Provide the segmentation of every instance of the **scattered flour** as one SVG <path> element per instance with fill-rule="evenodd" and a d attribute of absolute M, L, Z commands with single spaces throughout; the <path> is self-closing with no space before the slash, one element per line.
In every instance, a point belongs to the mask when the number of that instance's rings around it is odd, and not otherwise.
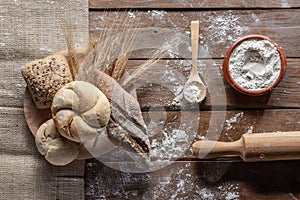
<path fill-rule="evenodd" d="M 229 63 L 229 67 L 230 73 L 233 79 L 237 84 L 246 89 L 252 91 L 258 91 L 267 88 L 273 84 L 277 79 L 280 74 L 281 66 L 280 56 L 276 47 L 272 43 L 267 40 L 263 40 L 251 39 L 252 40 L 247 40 L 238 45 L 234 50 L 231 55 Z"/>
<path fill-rule="evenodd" d="M 225 126 L 225 130 L 227 131 L 233 128 L 233 124 L 238 122 L 240 118 L 242 118 L 244 114 L 245 113 L 241 112 L 234 115 L 234 116 L 229 119 L 224 122 L 226 122 Z"/>
<path fill-rule="evenodd" d="M 210 190 L 206 188 L 202 188 L 199 192 L 198 190 L 197 192 L 202 199 L 208 200 L 212 200 L 216 199 L 214 193 Z"/>
<path fill-rule="evenodd" d="M 163 138 L 157 139 L 153 139 L 151 142 L 151 146 L 150 157 L 153 158 L 161 159 L 166 160 L 173 160 L 178 158 L 183 155 L 184 152 L 188 149 L 189 145 L 189 137 L 186 133 L 186 132 L 182 130 L 175 129 L 169 134 L 162 130 Z"/>
<path fill-rule="evenodd" d="M 227 194 L 225 196 L 225 200 L 234 200 L 239 199 L 240 196 L 238 192 L 227 192 Z"/>
<path fill-rule="evenodd" d="M 161 81 L 167 81 L 167 83 L 175 83 L 179 80 L 177 80 L 178 78 L 174 72 L 173 70 L 169 69 L 168 69 L 164 71 L 164 73 L 160 78 Z"/>
<path fill-rule="evenodd" d="M 87 172 L 91 178 L 87 180 L 85 185 L 87 193 L 87 199 L 93 198 L 100 199 L 167 199 L 174 200 L 181 199 L 179 200 L 199 199 L 212 200 L 216 199 L 233 200 L 240 199 L 240 193 L 241 189 L 238 182 L 222 180 L 222 179 L 212 184 L 208 184 L 204 181 L 202 173 L 194 169 L 199 163 L 187 162 L 177 162 L 173 167 L 162 169 L 164 171 L 158 172 L 137 174 L 133 173 L 112 171 L 113 170 L 99 163 L 86 163 Z M 112 173 L 114 174 L 114 178 L 106 175 Z M 214 168 L 214 164 L 210 167 Z"/>
<path fill-rule="evenodd" d="M 182 85 L 175 85 L 174 90 L 173 88 L 173 93 L 175 96 L 175 97 L 179 95 L 180 95 L 180 94 L 183 90 L 184 86 Z M 300 83 L 299 84 L 300 86 Z"/>
<path fill-rule="evenodd" d="M 185 85 L 176 85 L 174 88 L 173 92 L 174 96 L 174 98 L 170 104 L 168 105 L 177 107 L 181 106 L 181 104 L 183 97 L 182 93 L 184 86 Z"/>
<path fill-rule="evenodd" d="M 50 52 L 48 53 L 53 52 L 53 50 L 48 48 L 44 48 L 42 47 L 41 46 L 40 51 L 46 52 Z"/>
<path fill-rule="evenodd" d="M 246 132 L 246 134 L 252 134 L 253 132 L 253 128 L 255 127 L 251 126 L 250 126 Z"/>
<path fill-rule="evenodd" d="M 182 93 L 178 94 L 180 95 L 175 96 L 175 97 L 171 103 L 171 106 L 179 106 L 177 107 L 181 106 L 181 104 L 183 97 Z"/>
<path fill-rule="evenodd" d="M 128 11 L 128 17 L 131 19 L 137 18 L 136 17 L 135 13 L 130 11 L 129 13 Z"/>
<path fill-rule="evenodd" d="M 260 20 L 256 14 L 254 13 L 252 13 L 251 16 L 254 21 L 254 23 L 258 24 L 260 21 Z"/>
<path fill-rule="evenodd" d="M 218 187 L 218 188 L 220 191 L 225 200 L 236 200 L 240 199 L 240 195 L 238 191 L 239 187 L 239 185 L 237 184 L 224 184 Z"/>
<path fill-rule="evenodd" d="M 210 24 L 208 27 L 207 33 L 204 35 L 200 34 L 199 39 L 201 46 L 199 46 L 199 50 L 203 56 L 209 57 L 211 58 L 218 54 L 220 49 L 227 49 L 232 42 L 237 40 L 243 32 L 247 29 L 238 15 L 236 15 L 231 11 L 226 11 L 221 13 L 219 12 L 213 12 L 208 16 L 204 15 L 207 19 Z M 226 51 L 223 50 L 222 57 Z"/>
<path fill-rule="evenodd" d="M 281 6 L 284 8 L 291 8 L 291 7 L 288 2 L 285 1 L 287 0 L 281 0 Z"/>
<path fill-rule="evenodd" d="M 148 11 L 148 13 L 151 13 L 151 16 L 158 19 L 163 19 L 163 17 L 168 13 L 165 11 L 151 10 L 153 11 Z"/>
<path fill-rule="evenodd" d="M 207 137 L 202 135 L 196 134 L 194 137 L 199 140 L 207 140 Z"/>

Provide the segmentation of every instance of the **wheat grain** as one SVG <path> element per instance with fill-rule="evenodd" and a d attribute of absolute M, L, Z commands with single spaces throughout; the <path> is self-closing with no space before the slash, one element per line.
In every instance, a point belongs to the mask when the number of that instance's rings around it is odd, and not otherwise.
<path fill-rule="evenodd" d="M 161 50 L 163 51 L 156 52 L 151 58 L 141 65 L 126 79 L 124 81 L 122 84 L 122 85 L 124 88 L 128 88 L 134 84 L 134 82 L 138 80 L 138 78 L 142 76 L 145 72 L 162 58 L 166 56 L 167 55 L 167 51 Z"/>

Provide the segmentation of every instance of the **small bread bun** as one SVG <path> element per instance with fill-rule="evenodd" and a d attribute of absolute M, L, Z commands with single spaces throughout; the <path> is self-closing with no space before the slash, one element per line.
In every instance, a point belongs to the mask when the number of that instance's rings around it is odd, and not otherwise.
<path fill-rule="evenodd" d="M 70 163 L 76 159 L 79 153 L 79 146 L 80 144 L 69 140 L 61 136 L 58 131 L 55 125 L 53 120 L 51 119 L 46 122 L 40 126 L 35 137 L 35 142 L 38 149 L 41 154 L 44 155 L 46 160 L 50 163 L 54 165 L 61 166 L 66 165 Z"/>
<path fill-rule="evenodd" d="M 111 109 L 110 108 L 110 103 L 106 96 L 96 87 L 88 82 L 80 81 L 74 81 L 69 83 L 64 86 L 55 94 L 51 108 L 53 119 L 58 130 L 62 136 L 70 140 L 77 142 L 84 142 L 96 138 L 104 127 L 107 125 L 110 118 Z"/>
<path fill-rule="evenodd" d="M 38 109 L 47 109 L 51 107 L 52 100 L 56 92 L 63 86 L 67 83 L 73 81 L 72 75 L 70 69 L 66 60 L 64 56 L 56 54 L 58 55 L 52 55 L 45 58 L 27 63 L 22 71 L 22 74 L 26 82 L 32 97 L 35 104 Z"/>

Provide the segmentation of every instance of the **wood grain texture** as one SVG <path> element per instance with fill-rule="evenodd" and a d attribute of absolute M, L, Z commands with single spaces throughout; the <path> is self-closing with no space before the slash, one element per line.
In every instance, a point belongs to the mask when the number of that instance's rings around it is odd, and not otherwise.
<path fill-rule="evenodd" d="M 180 9 L 185 8 L 201 8 L 199 9 L 208 8 L 284 8 L 299 7 L 300 3 L 296 0 L 279 1 L 265 0 L 244 1 L 232 0 L 223 1 L 213 0 L 206 1 L 188 0 L 166 0 L 162 1 L 158 0 L 121 0 L 117 1 L 111 0 L 89 0 L 89 7 L 92 8 L 102 9 L 107 8 L 160 8 L 158 9 L 165 8 L 176 8 Z"/>
<path fill-rule="evenodd" d="M 170 132 L 174 129 L 181 129 L 186 131 L 190 138 L 194 141 L 200 140 L 203 136 L 210 139 L 228 142 L 233 141 L 237 141 L 245 133 L 259 133 L 283 131 L 296 131 L 300 130 L 299 120 L 300 122 L 300 111 L 297 109 L 287 109 L 279 110 L 276 109 L 272 110 L 246 110 L 224 111 L 202 111 L 198 116 L 193 112 L 186 111 L 176 112 L 169 112 L 155 111 L 143 112 L 145 120 L 149 127 L 153 126 L 153 122 L 157 127 L 157 137 L 163 137 L 161 130 L 166 130 Z M 192 152 L 186 152 L 185 158 L 193 158 L 194 156 L 190 154 Z M 164 124 L 159 126 L 159 122 L 164 122 Z M 215 115 L 219 116 L 216 119 Z M 191 116 L 185 119 L 186 116 Z"/>
<path fill-rule="evenodd" d="M 200 20 L 199 51 L 199 58 L 222 58 L 225 54 L 228 48 L 239 38 L 250 34 L 261 34 L 269 37 L 279 44 L 285 51 L 288 57 L 300 57 L 300 53 L 298 47 L 300 43 L 298 39 L 300 35 L 300 27 L 299 20 L 300 14 L 297 9 L 286 10 L 282 9 L 276 9 L 272 10 L 230 10 L 208 11 L 160 11 L 154 10 L 130 12 L 108 12 L 94 11 L 90 12 L 90 32 L 91 36 L 98 35 L 103 20 L 111 24 L 115 21 L 116 27 L 120 22 L 118 20 L 121 15 L 129 17 L 129 22 L 140 27 L 149 27 L 166 28 L 174 30 L 190 38 L 190 21 L 195 20 Z M 133 55 L 133 58 L 149 58 L 150 56 L 142 51 Z M 161 41 L 167 41 L 171 39 L 168 34 L 158 34 L 157 38 Z M 183 39 L 183 43 L 190 44 L 190 41 Z M 179 49 L 178 52 L 183 52 L 185 49 Z"/>
<path fill-rule="evenodd" d="M 85 193 L 87 199 L 103 198 L 108 199 L 117 199 L 121 198 L 136 199 L 151 199 L 156 198 L 160 199 L 181 198 L 187 197 L 195 199 L 273 199 L 271 198 L 284 199 L 299 198 L 300 194 L 299 179 L 299 174 L 296 173 L 299 166 L 299 161 L 282 162 L 260 163 L 221 162 L 195 161 L 177 161 L 171 165 L 163 169 L 153 172 L 136 174 L 117 171 L 106 166 L 95 159 L 89 159 L 86 164 L 86 176 Z M 210 125 L 217 127 L 221 126 L 221 130 L 220 141 L 230 141 L 237 140 L 244 132 L 266 132 L 292 130 L 299 130 L 300 111 L 296 109 L 294 110 L 259 110 L 245 111 L 245 110 L 225 112 L 225 121 L 209 121 L 212 113 L 207 111 L 200 112 L 200 123 L 198 129 L 198 135 L 195 135 L 195 139 L 202 135 L 206 135 Z M 171 129 L 178 128 L 181 114 L 178 112 L 171 112 L 163 113 L 160 111 L 143 112 L 147 124 L 163 121 L 166 122 L 164 128 L 158 126 L 158 129 Z M 193 158 L 187 154 L 185 158 Z M 219 111 L 218 115 L 223 115 Z"/>
<path fill-rule="evenodd" d="M 5 22 L 0 25 L 0 67 L 1 71 L 0 92 L 0 105 L 1 109 L 0 132 L 5 141 L 15 140 L 15 135 L 21 136 L 12 144 L 8 142 L 1 143 L 1 152 L 9 152 L 1 154 L 1 179 L 6 184 L 2 184 L 0 198 L 9 199 L 15 198 L 30 199 L 34 196 L 39 200 L 54 197 L 61 199 L 83 199 L 82 180 L 82 163 L 74 163 L 67 168 L 58 168 L 48 165 L 42 157 L 37 154 L 32 137 L 29 133 L 22 115 L 23 96 L 25 85 L 19 72 L 20 68 L 28 61 L 45 56 L 65 48 L 61 32 L 51 32 L 59 24 L 54 15 L 47 16 L 55 10 L 50 1 L 37 1 L 35 6 L 23 1 L 4 1 L 3 6 L 13 6 L 1 14 L 1 20 Z M 89 160 L 86 166 L 85 189 L 86 199 L 104 198 L 109 199 L 124 199 L 159 198 L 164 199 L 189 197 L 197 199 L 201 198 L 222 199 L 230 198 L 251 199 L 300 199 L 299 176 L 299 162 L 283 162 L 255 164 L 234 163 L 230 165 L 223 163 L 180 162 L 154 173 L 137 174 L 123 173 L 109 168 L 94 160 Z M 232 0 L 225 3 L 217 1 L 195 1 L 191 0 L 181 1 L 144 1 L 128 0 L 114 1 L 106 0 L 100 1 L 90 0 L 90 8 L 150 8 L 178 8 L 177 11 L 152 11 L 124 12 L 133 22 L 143 27 L 152 26 L 175 29 L 189 37 L 189 26 L 190 20 L 200 19 L 203 27 L 200 31 L 200 42 L 202 42 L 201 58 L 222 58 L 229 46 L 241 36 L 254 33 L 267 35 L 279 43 L 286 50 L 288 58 L 299 57 L 299 9 L 276 9 L 256 10 L 256 8 L 284 8 L 299 7 L 299 2 L 295 0 L 277 1 L 266 0 L 262 1 L 238 1 Z M 248 108 L 259 108 L 263 110 L 240 110 L 219 112 L 201 111 L 201 122 L 195 138 L 205 134 L 211 124 L 210 116 L 214 113 L 225 115 L 225 123 L 220 119 L 214 125 L 222 127 L 220 141 L 230 141 L 238 139 L 242 133 L 249 132 L 282 131 L 299 130 L 300 113 L 298 109 L 282 110 L 282 108 L 299 108 L 298 97 L 299 75 L 299 59 L 289 59 L 287 74 L 281 83 L 271 95 L 261 98 L 250 98 L 240 95 L 225 84 L 226 97 L 229 109 Z M 168 90 L 161 90 L 160 85 L 150 84 L 139 88 L 138 93 L 146 119 L 155 121 L 160 119 L 164 112 L 149 115 L 146 110 L 167 107 L 175 96 Z M 90 15 L 90 24 L 91 35 L 97 35 L 104 12 L 92 11 Z M 77 23 L 78 42 L 85 42 L 87 21 Z M 220 72 L 221 60 L 210 60 L 206 63 L 211 63 L 213 67 L 208 70 L 213 75 Z M 72 1 L 73 19 L 79 19 L 78 10 L 88 12 L 81 6 L 74 6 L 84 1 Z M 180 116 L 177 112 L 168 112 L 171 128 L 177 127 L 179 122 L 172 118 Z M 141 51 L 133 53 L 133 58 L 148 58 L 151 52 Z M 36 6 L 44 3 L 48 5 L 47 12 L 40 11 Z M 211 98 L 200 108 L 210 110 Z M 113 12 L 103 19 L 112 22 L 114 18 Z M 218 102 L 222 102 L 222 94 L 212 97 Z M 51 20 L 47 27 L 39 26 L 45 20 Z M 219 8 L 239 8 L 239 10 L 219 10 Z M 202 10 L 202 8 L 217 8 L 219 11 Z M 187 77 L 187 71 L 184 67 L 178 71 L 185 72 L 183 77 Z M 199 8 L 199 10 L 189 11 L 185 9 L 190 7 Z M 19 147 L 24 149 L 23 154 L 18 156 Z M 21 13 L 22 18 L 17 15 L 13 16 L 7 13 Z M 131 69 L 135 68 L 137 61 L 132 61 Z M 281 108 L 277 110 L 264 110 L 264 108 Z M 244 7 L 255 8 L 255 10 L 243 10 Z M 61 7 L 55 0 L 54 5 Z M 163 40 L 168 36 L 159 36 Z M 224 87 L 221 81 L 218 87 Z M 27 17 L 34 16 L 34 20 Z M 26 32 L 19 32 L 23 28 Z M 154 70 L 154 74 L 161 72 Z M 55 37 L 55 42 L 50 42 Z M 17 28 L 13 29 L 14 23 Z"/>
<path fill-rule="evenodd" d="M 87 173 L 87 177 L 85 187 L 86 199 L 134 199 L 224 199 L 249 199 L 253 200 L 260 199 L 272 199 L 287 200 L 300 198 L 299 173 L 295 173 L 300 166 L 300 161 L 286 162 L 258 163 L 250 163 L 206 162 L 177 162 L 161 170 L 155 172 L 138 174 L 121 172 L 114 170 L 95 160 L 89 160 L 86 165 Z"/>
<path fill-rule="evenodd" d="M 198 68 L 203 79 L 208 88 L 208 94 L 206 100 L 200 105 L 200 109 L 211 110 L 211 106 L 220 107 L 217 109 L 262 108 L 299 108 L 300 89 L 299 84 L 300 71 L 299 67 L 300 63 L 300 59 L 288 59 L 287 71 L 279 85 L 269 94 L 261 97 L 248 97 L 237 92 L 226 83 L 223 78 L 223 74 L 221 68 L 223 59 L 210 59 L 208 60 L 199 60 L 198 64 Z M 189 75 L 191 60 L 166 60 L 159 62 L 159 65 L 153 66 L 150 71 L 140 78 L 137 83 L 138 100 L 143 110 L 153 107 L 164 107 L 170 110 L 179 109 L 171 105 L 175 97 L 174 93 L 180 91 L 180 87 L 185 85 L 184 84 Z M 18 68 L 13 69 L 13 62 L 2 62 L 6 64 L 0 66 L 0 70 L 3 70 L 3 76 L 0 82 L 0 92 L 1 90 L 0 106 L 5 107 L 23 107 L 24 92 L 26 85 L 22 78 Z M 127 69 L 131 72 L 144 61 L 136 60 L 129 60 Z M 19 63 L 26 63 L 22 61 L 18 61 L 16 65 Z M 7 70 L 9 66 L 14 70 Z"/>
<path fill-rule="evenodd" d="M 248 109 L 257 108 L 299 108 L 300 105 L 297 96 L 300 95 L 299 79 L 300 73 L 299 64 L 300 64 L 298 59 L 288 59 L 288 64 L 286 72 L 283 78 L 277 87 L 270 93 L 266 95 L 258 97 L 250 97 L 242 94 L 234 90 L 223 78 L 223 73 L 221 69 L 223 60 L 219 59 L 211 59 L 207 60 L 199 60 L 198 64 L 198 68 L 203 79 L 208 89 L 208 94 L 205 100 L 198 107 L 203 110 L 221 109 L 239 109 L 244 108 Z M 184 86 L 185 82 L 189 75 L 189 71 L 191 63 L 191 60 L 166 60 L 159 62 L 159 65 L 152 67 L 150 72 L 141 77 L 136 84 L 138 96 L 138 99 L 143 109 L 164 107 L 170 110 L 177 109 L 171 106 L 176 96 L 175 94 Z M 132 60 L 128 64 L 128 70 L 131 71 L 141 64 L 142 61 Z"/>
<path fill-rule="evenodd" d="M 210 140 L 202 140 L 198 141 L 193 144 L 193 154 L 197 157 L 199 154 L 199 158 L 203 158 L 203 152 L 207 153 L 204 158 L 226 158 L 230 157 L 235 158 L 241 158 L 245 162 L 254 162 L 273 161 L 296 160 L 300 160 L 300 131 L 290 131 L 288 132 L 272 132 L 249 134 L 243 134 L 239 140 L 232 142 L 218 142 Z"/>
<path fill-rule="evenodd" d="M 201 1 L 187 0 L 183 1 L 171 0 L 162 1 L 152 0 L 141 1 L 131 0 L 112 1 L 108 0 L 90 0 L 90 36 L 97 36 L 104 21 L 122 23 L 117 21 L 120 15 L 128 16 L 131 22 L 141 27 L 149 27 L 166 28 L 175 30 L 184 35 L 183 44 L 189 44 L 189 25 L 191 20 L 200 20 L 200 58 L 199 69 L 204 80 L 211 85 L 207 100 L 200 107 L 200 123 L 197 127 L 197 134 L 189 132 L 196 141 L 200 136 L 219 137 L 219 141 L 234 141 L 239 139 L 243 133 L 287 131 L 299 130 L 299 105 L 298 101 L 299 75 L 299 16 L 299 1 L 272 1 L 268 0 L 258 1 Z M 254 163 L 201 162 L 181 161 L 156 172 L 139 174 L 126 173 L 113 170 L 95 160 L 88 160 L 86 166 L 86 180 L 85 191 L 87 199 L 103 198 L 108 199 L 118 199 L 122 198 L 133 199 L 243 199 L 300 199 L 299 175 L 298 171 L 299 161 L 288 162 Z M 221 70 L 222 60 L 229 46 L 240 37 L 250 34 L 263 34 L 275 40 L 286 52 L 289 58 L 287 72 L 280 84 L 269 96 L 249 98 L 236 92 L 223 81 Z M 170 105 L 178 88 L 174 83 L 183 84 L 188 75 L 190 63 L 185 61 L 177 60 L 164 60 L 163 67 L 168 63 L 173 70 L 164 67 L 160 68 L 152 68 L 151 72 L 141 79 L 137 90 L 140 103 L 144 111 L 143 114 L 148 124 L 157 124 L 156 129 L 160 130 L 165 127 L 170 130 L 179 127 L 180 112 L 176 112 Z M 152 55 L 153 51 L 139 51 L 132 54 L 132 59 L 146 59 Z M 115 12 L 103 12 L 104 8 L 109 8 L 113 11 L 117 8 L 133 8 L 133 11 Z M 160 41 L 169 40 L 171 35 L 161 34 L 159 30 L 155 40 Z M 141 61 L 131 60 L 127 69 L 134 69 Z M 177 72 L 182 75 L 180 79 L 172 81 L 172 72 Z M 187 49 L 178 49 L 179 53 L 185 54 Z M 226 106 L 228 110 L 224 107 L 224 93 L 226 93 Z M 187 153 L 185 157 L 192 160 L 191 154 Z M 165 107 L 173 111 L 164 112 Z M 177 58 L 170 53 L 169 58 Z M 192 121 L 197 122 L 196 118 L 191 117 Z M 216 114 L 219 118 L 211 119 Z M 107 174 L 116 178 L 112 180 Z M 158 124 L 164 122 L 164 126 Z"/>
<path fill-rule="evenodd" d="M 172 131 L 177 129 L 185 131 L 190 141 L 189 147 L 184 150 L 182 155 L 173 152 L 173 158 L 184 160 L 196 160 L 190 148 L 192 143 L 204 138 L 212 140 L 217 140 L 227 142 L 237 141 L 245 133 L 256 133 L 275 132 L 280 131 L 284 132 L 289 131 L 295 131 L 300 130 L 299 120 L 300 122 L 300 111 L 297 109 L 276 110 L 246 110 L 224 111 L 202 111 L 200 114 L 192 111 L 183 111 L 179 112 L 171 111 L 167 112 L 161 111 L 156 111 L 142 112 L 147 125 L 151 143 L 158 141 L 163 141 L 172 135 Z M 101 161 L 110 162 L 120 162 L 111 157 L 111 153 L 100 157 Z M 159 142 L 163 148 L 170 148 L 167 143 Z M 237 159 L 228 159 L 232 161 Z M 174 143 L 175 146 L 179 144 Z"/>

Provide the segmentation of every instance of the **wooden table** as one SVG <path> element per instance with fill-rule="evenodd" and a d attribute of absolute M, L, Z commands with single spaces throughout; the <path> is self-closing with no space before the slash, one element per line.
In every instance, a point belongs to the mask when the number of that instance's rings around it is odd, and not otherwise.
<path fill-rule="evenodd" d="M 161 41 L 170 42 L 170 35 L 162 34 L 163 30 L 171 30 L 181 35 L 183 47 L 176 49 L 176 53 L 184 56 L 178 57 L 172 52 L 158 64 L 164 68 L 153 67 L 149 73 L 140 79 L 141 86 L 136 90 L 146 123 L 161 130 L 166 127 L 168 131 L 186 125 L 185 129 L 193 141 L 206 137 L 227 141 L 237 140 L 244 133 L 251 133 L 300 130 L 300 106 L 298 98 L 300 97 L 300 39 L 300 2 L 296 0 L 246 0 L 242 1 L 232 0 L 221 1 L 213 0 L 200 1 L 192 0 L 120 0 L 116 1 L 104 0 L 90 0 L 89 5 L 87 0 L 62 1 L 38 0 L 3 0 L 0 4 L 0 157 L 0 199 L 85 199 L 119 199 L 300 199 L 300 161 L 257 163 L 197 161 L 189 150 L 174 163 L 160 170 L 147 173 L 133 173 L 121 172 L 110 168 L 95 159 L 85 161 L 76 161 L 65 167 L 55 167 L 46 162 L 36 149 L 33 137 L 28 128 L 24 118 L 23 107 L 25 84 L 20 71 L 26 62 L 45 57 L 66 48 L 64 35 L 60 28 L 62 22 L 57 18 L 62 17 L 73 19 L 76 24 L 75 34 L 77 43 L 85 44 L 88 36 L 97 36 L 103 21 L 121 23 L 118 17 L 123 16 L 140 28 L 155 27 L 154 39 L 145 38 L 145 42 L 150 44 Z M 224 81 L 221 67 L 225 53 L 230 45 L 239 38 L 250 34 L 263 34 L 275 40 L 286 52 L 288 59 L 287 71 L 282 81 L 270 94 L 260 97 L 247 97 L 235 91 Z M 190 63 L 189 53 L 190 24 L 191 20 L 200 20 L 200 37 L 199 70 L 208 88 L 208 95 L 206 100 L 196 108 L 184 108 L 172 105 L 176 93 L 189 75 Z M 140 50 L 133 53 L 127 67 L 129 72 L 153 55 L 152 50 Z M 185 124 L 181 120 L 183 115 L 191 116 Z M 181 78 L 174 77 L 174 72 L 178 73 Z M 148 79 L 151 74 L 153 79 Z"/>
<path fill-rule="evenodd" d="M 170 105 L 175 96 L 168 88 L 154 84 L 145 84 L 137 90 L 140 104 L 147 122 L 151 120 L 158 120 L 162 116 L 167 116 L 164 120 L 164 126 L 177 127 L 182 112 L 200 112 L 200 121 L 197 133 L 190 136 L 197 140 L 201 135 L 205 136 L 212 125 L 220 135 L 219 141 L 231 141 L 236 140 L 244 133 L 300 130 L 300 68 L 300 38 L 300 2 L 296 0 L 277 0 L 243 1 L 229 0 L 225 2 L 215 0 L 205 1 L 183 0 L 167 0 L 163 1 L 155 0 L 122 0 L 118 1 L 106 0 L 90 0 L 89 8 L 90 28 L 90 36 L 96 36 L 99 31 L 100 24 L 105 20 L 111 21 L 121 15 L 128 16 L 129 20 L 141 27 L 152 27 L 173 29 L 189 37 L 189 28 L 191 20 L 200 20 L 200 49 L 199 68 L 208 88 L 209 94 L 205 102 L 201 104 L 199 108 L 187 111 Z M 122 172 L 109 168 L 95 159 L 86 160 L 85 183 L 85 193 L 86 199 L 98 199 L 102 198 L 111 199 L 300 199 L 300 161 L 294 161 L 257 163 L 197 161 L 188 153 L 186 157 L 165 168 L 158 171 L 138 174 Z M 282 81 L 270 94 L 259 97 L 247 97 L 235 91 L 223 80 L 221 68 L 224 55 L 231 44 L 239 38 L 251 34 L 260 34 L 268 36 L 277 42 L 286 52 L 288 59 L 287 71 Z M 187 60 L 170 56 L 166 59 L 162 60 L 161 64 L 170 66 L 163 73 L 170 74 L 174 66 L 187 78 L 189 66 L 181 67 Z M 127 68 L 133 69 L 150 56 L 149 52 L 140 51 L 133 54 Z M 169 40 L 168 35 L 160 34 L 157 38 Z M 162 73 L 153 68 L 151 73 Z M 221 116 L 221 118 L 212 120 L 212 116 Z M 185 49 L 178 49 L 179 53 Z"/>

